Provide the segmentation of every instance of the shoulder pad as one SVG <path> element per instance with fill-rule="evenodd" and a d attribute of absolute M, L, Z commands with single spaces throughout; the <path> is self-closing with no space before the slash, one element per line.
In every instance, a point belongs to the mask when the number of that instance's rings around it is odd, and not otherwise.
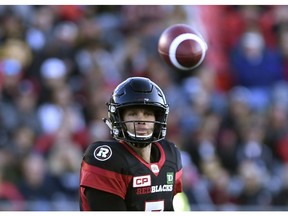
<path fill-rule="evenodd" d="M 125 156 L 125 152 L 123 149 L 122 145 L 120 144 L 116 141 L 108 141 L 102 142 L 95 142 L 89 145 L 84 155 L 83 160 L 87 163 L 94 166 L 113 171 L 120 172 L 120 170 L 124 167 L 126 167 Z"/>

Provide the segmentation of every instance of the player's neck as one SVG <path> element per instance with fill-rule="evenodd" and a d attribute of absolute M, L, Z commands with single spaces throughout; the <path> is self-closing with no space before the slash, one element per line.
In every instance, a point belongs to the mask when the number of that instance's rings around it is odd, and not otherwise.
<path fill-rule="evenodd" d="M 143 148 L 138 148 L 131 145 L 131 146 L 136 153 L 145 161 L 148 163 L 152 162 L 150 161 L 151 151 L 151 144 L 149 144 L 149 145 Z"/>

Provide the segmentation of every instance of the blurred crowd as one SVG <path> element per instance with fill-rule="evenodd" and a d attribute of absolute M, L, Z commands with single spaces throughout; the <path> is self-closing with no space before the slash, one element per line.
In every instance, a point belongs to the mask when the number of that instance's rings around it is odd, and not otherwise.
<path fill-rule="evenodd" d="M 111 139 L 108 129 L 101 119 L 107 115 L 106 103 L 117 84 L 131 76 L 148 76 L 162 88 L 170 105 L 167 138 L 176 143 L 181 150 L 184 169 L 184 190 L 192 211 L 219 210 L 288 210 L 288 26 L 288 5 L 223 5 L 219 6 L 175 5 L 37 5 L 2 5 L 0 9 L 0 210 L 38 210 L 42 211 L 65 210 L 78 210 L 79 170 L 83 152 L 92 141 Z M 177 71 L 166 65 L 157 52 L 158 39 L 164 28 L 177 23 L 186 23 L 199 30 L 208 45 L 207 55 L 201 66 L 192 71 Z"/>

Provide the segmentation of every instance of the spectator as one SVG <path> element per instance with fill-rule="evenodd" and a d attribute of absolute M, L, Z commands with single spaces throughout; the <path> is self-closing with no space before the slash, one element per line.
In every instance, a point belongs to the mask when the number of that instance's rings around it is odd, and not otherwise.
<path fill-rule="evenodd" d="M 288 198 L 288 165 L 286 162 L 283 167 L 281 171 L 282 171 L 281 181 L 282 183 L 282 190 L 279 191 L 273 198 L 273 205 L 274 205 L 280 208 L 280 210 L 283 210 L 283 208 L 287 210 Z"/>
<path fill-rule="evenodd" d="M 236 157 L 239 166 L 243 161 L 249 160 L 253 161 L 258 167 L 264 171 L 262 172 L 268 172 L 268 173 L 272 172 L 273 166 L 274 164 L 273 155 L 269 147 L 264 142 L 266 125 L 265 118 L 261 115 L 257 116 L 251 117 L 249 121 L 247 121 L 247 125 L 243 125 L 241 130 L 241 134 L 240 134 L 242 142 L 239 146 L 236 153 Z"/>
<path fill-rule="evenodd" d="M 269 100 L 269 92 L 271 87 L 284 78 L 282 61 L 280 56 L 279 49 L 272 50 L 268 48 L 264 39 L 262 33 L 257 30 L 247 30 L 242 36 L 240 41 L 231 51 L 231 71 L 233 75 L 234 84 L 246 87 L 252 91 L 253 97 L 255 97 L 255 107 L 259 109 L 266 107 Z"/>
<path fill-rule="evenodd" d="M 53 100 L 49 103 L 44 104 L 40 106 L 37 112 L 39 116 L 40 120 L 43 130 L 43 134 L 39 138 L 35 147 L 43 153 L 48 153 L 50 149 L 53 144 L 54 140 L 57 135 L 61 130 L 65 130 L 74 140 L 76 144 L 84 148 L 87 144 L 86 141 L 86 129 L 85 120 L 84 116 L 82 112 L 82 108 L 73 98 L 71 90 L 65 83 L 63 86 L 59 86 L 52 92 Z"/>
<path fill-rule="evenodd" d="M 259 209 L 265 210 L 269 210 L 272 202 L 272 195 L 268 189 L 264 187 L 264 181 L 268 179 L 266 175 L 263 171 L 255 162 L 248 160 L 244 161 L 243 160 L 239 166 L 239 171 L 240 177 L 243 183 L 243 188 L 241 192 L 238 196 L 237 199 L 237 203 L 247 210 L 261 210 Z"/>
<path fill-rule="evenodd" d="M 10 182 L 5 179 L 5 169 L 1 163 L 0 165 L 0 210 L 3 211 L 23 211 L 24 209 L 23 203 L 24 200 L 22 195 L 16 186 L 16 185 Z"/>
<path fill-rule="evenodd" d="M 17 187 L 16 180 L 18 178 L 17 173 L 17 167 L 11 149 L 0 147 L 0 210 L 7 211 L 20 211 L 24 210 L 24 202 L 25 200 L 23 196 Z"/>
<path fill-rule="evenodd" d="M 63 208 L 65 205 L 65 209 L 74 210 L 78 208 L 75 206 L 71 206 L 69 203 L 78 202 L 78 192 L 79 180 L 79 171 L 83 153 L 82 149 L 71 140 L 71 137 L 66 135 L 65 132 L 61 132 L 54 141 L 54 144 L 51 149 L 48 156 L 48 167 L 49 171 L 55 180 L 55 186 L 58 188 L 53 197 L 53 201 L 55 204 L 54 208 L 59 209 Z"/>
<path fill-rule="evenodd" d="M 48 211 L 53 209 L 52 203 L 53 197 L 56 191 L 55 183 L 52 177 L 49 173 L 45 161 L 45 159 L 41 154 L 31 153 L 24 157 L 22 161 L 18 161 L 21 165 L 21 170 L 22 176 L 17 184 L 20 191 L 26 201 L 25 210 L 30 211 Z"/>

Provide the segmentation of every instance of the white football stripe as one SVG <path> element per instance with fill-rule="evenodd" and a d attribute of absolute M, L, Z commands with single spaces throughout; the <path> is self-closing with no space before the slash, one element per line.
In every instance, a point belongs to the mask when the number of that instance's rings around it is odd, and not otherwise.
<path fill-rule="evenodd" d="M 194 34 L 190 33 L 185 33 L 176 37 L 172 42 L 169 49 L 169 58 L 173 65 L 179 69 L 184 70 L 190 70 L 196 67 L 201 64 L 201 63 L 204 59 L 207 48 L 207 44 L 198 36 Z M 176 51 L 180 43 L 181 43 L 186 40 L 194 40 L 199 43 L 202 50 L 202 55 L 200 60 L 195 66 L 189 67 L 185 67 L 180 64 L 177 60 L 176 55 Z"/>

